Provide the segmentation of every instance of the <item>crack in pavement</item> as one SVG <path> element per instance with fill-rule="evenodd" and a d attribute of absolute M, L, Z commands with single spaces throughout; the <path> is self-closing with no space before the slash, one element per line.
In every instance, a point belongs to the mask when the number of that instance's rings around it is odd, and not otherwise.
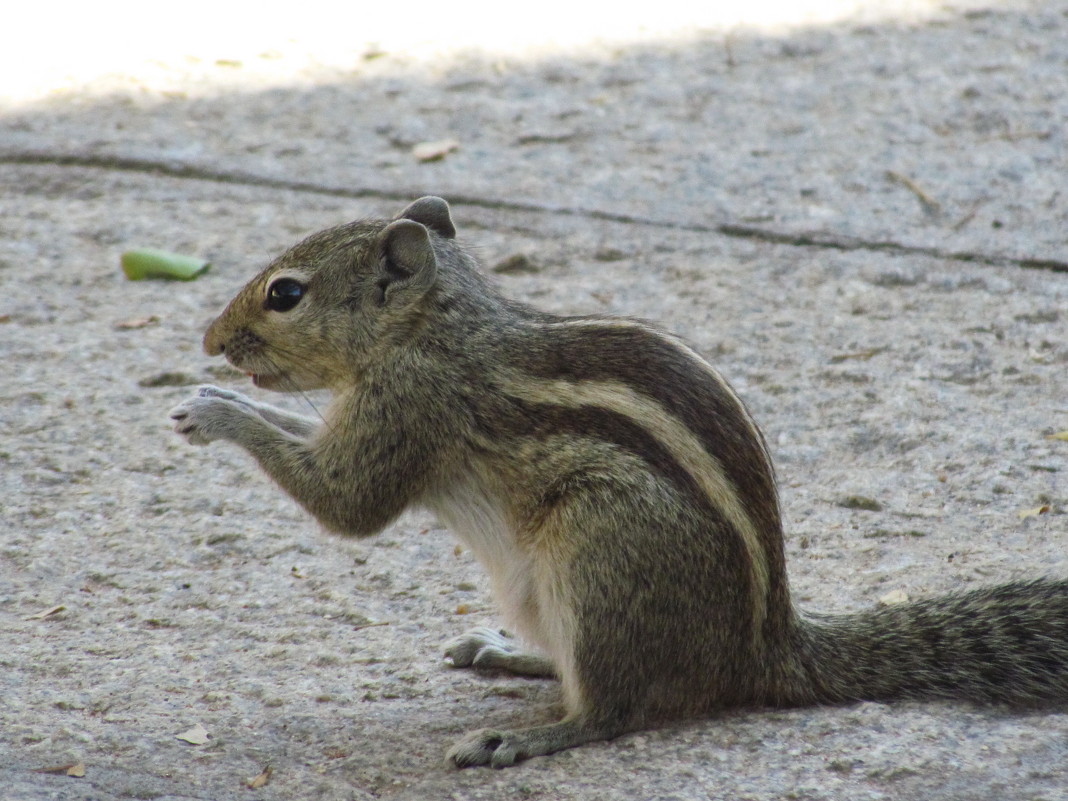
<path fill-rule="evenodd" d="M 500 200 L 450 193 L 450 203 L 494 210 L 554 215 L 711 234 L 781 245 L 847 251 L 867 251 L 932 257 L 952 261 L 1068 273 L 1068 261 L 1048 258 L 999 256 L 978 251 L 956 251 L 933 246 L 909 245 L 887 240 L 874 240 L 822 232 L 784 232 L 757 226 L 725 222 L 706 224 L 655 219 L 594 209 Z M 414 193 L 362 188 L 337 187 L 311 182 L 269 177 L 246 172 L 213 169 L 177 161 L 133 157 L 35 151 L 0 151 L 0 165 L 71 167 L 157 175 L 175 178 L 273 189 L 354 199 L 371 198 L 402 202 L 410 200 Z"/>

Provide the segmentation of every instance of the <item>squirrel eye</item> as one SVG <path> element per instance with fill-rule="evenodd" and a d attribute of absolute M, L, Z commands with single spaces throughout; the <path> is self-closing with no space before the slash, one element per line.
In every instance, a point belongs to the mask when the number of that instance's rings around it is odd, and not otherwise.
<path fill-rule="evenodd" d="M 283 278 L 274 282 L 268 289 L 266 305 L 268 309 L 279 312 L 285 312 L 294 308 L 302 298 L 305 290 L 300 283 L 290 278 Z"/>

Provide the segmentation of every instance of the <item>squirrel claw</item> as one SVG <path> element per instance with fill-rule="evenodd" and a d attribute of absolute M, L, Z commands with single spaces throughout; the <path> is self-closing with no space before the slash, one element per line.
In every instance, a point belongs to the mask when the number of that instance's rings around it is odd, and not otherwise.
<path fill-rule="evenodd" d="M 197 388 L 197 397 L 214 397 L 241 403 L 250 404 L 250 399 L 238 392 L 221 388 L 213 385 L 202 385 Z"/>

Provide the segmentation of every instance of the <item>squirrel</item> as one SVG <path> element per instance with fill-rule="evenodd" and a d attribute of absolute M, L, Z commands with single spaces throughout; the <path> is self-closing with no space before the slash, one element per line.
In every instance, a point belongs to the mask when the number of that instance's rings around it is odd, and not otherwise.
<path fill-rule="evenodd" d="M 239 292 L 205 332 L 203 348 L 247 373 L 257 387 L 285 392 L 330 389 L 331 402 L 320 422 L 266 405 L 234 392 L 207 385 L 171 411 L 175 431 L 197 446 L 224 439 L 245 448 L 277 484 L 331 531 L 357 537 L 373 536 L 413 504 L 429 509 L 463 541 L 485 568 L 506 624 L 537 651 L 529 652 L 503 631 L 480 627 L 452 641 L 444 652 L 453 665 L 560 679 L 566 715 L 557 723 L 512 731 L 485 729 L 466 734 L 447 754 L 453 766 L 500 766 L 662 723 L 737 707 L 797 706 L 866 700 L 952 698 L 1023 705 L 1068 698 L 1068 580 L 1034 580 L 843 615 L 803 615 L 790 601 L 775 477 L 764 438 L 741 400 L 716 370 L 681 339 L 642 321 L 609 316 L 552 315 L 502 296 L 459 243 L 447 201 L 423 196 L 391 220 L 361 220 L 315 233 L 277 258 Z"/>

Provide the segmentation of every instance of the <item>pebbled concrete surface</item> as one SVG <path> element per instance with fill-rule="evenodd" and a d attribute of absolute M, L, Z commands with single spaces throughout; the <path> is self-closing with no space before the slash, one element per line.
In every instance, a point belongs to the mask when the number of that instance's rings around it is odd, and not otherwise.
<path fill-rule="evenodd" d="M 202 381 L 244 388 L 240 378 L 198 352 L 202 327 L 255 269 L 303 234 L 358 216 L 390 213 L 427 191 L 450 197 L 460 230 L 509 293 L 556 311 L 604 311 L 663 320 L 715 360 L 763 423 L 780 471 L 794 594 L 806 609 L 859 609 L 898 589 L 915 596 L 1041 574 L 1066 575 L 1066 444 L 1046 436 L 1068 428 L 1068 218 L 1067 205 L 1068 3 L 902 4 L 900 15 L 795 27 L 691 26 L 685 33 L 511 53 L 490 48 L 431 53 L 363 38 L 321 54 L 298 38 L 236 58 L 200 52 L 4 94 L 0 114 L 0 356 L 7 368 L 0 401 L 0 799 L 676 798 L 681 799 L 1058 799 L 1068 797 L 1064 710 L 1022 712 L 947 704 L 862 704 L 843 708 L 743 712 L 622 737 L 500 771 L 443 769 L 444 749 L 465 730 L 487 724 L 526 725 L 552 718 L 557 697 L 553 684 L 448 670 L 439 643 L 494 617 L 479 567 L 431 517 L 417 510 L 375 539 L 351 543 L 326 536 L 233 448 L 188 449 L 169 432 L 165 411 Z M 127 283 L 117 268 L 121 250 L 152 245 L 211 257 L 213 271 L 191 284 Z M 419 163 L 412 146 L 453 137 L 460 147 L 437 162 Z M 199 746 L 175 738 L 200 723 L 211 737 Z M 84 763 L 84 778 L 37 771 Z M 850 508 L 853 495 L 877 501 L 878 511 Z M 270 764 L 266 787 L 244 786 Z"/>

